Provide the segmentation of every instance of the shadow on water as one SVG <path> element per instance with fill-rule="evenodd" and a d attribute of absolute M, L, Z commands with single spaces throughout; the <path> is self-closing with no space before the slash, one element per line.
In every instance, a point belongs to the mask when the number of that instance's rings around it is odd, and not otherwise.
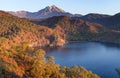
<path fill-rule="evenodd" d="M 120 48 L 120 44 L 114 43 L 108 43 L 102 42 L 104 43 L 100 42 L 98 43 L 101 44 L 107 47 L 109 47 Z"/>

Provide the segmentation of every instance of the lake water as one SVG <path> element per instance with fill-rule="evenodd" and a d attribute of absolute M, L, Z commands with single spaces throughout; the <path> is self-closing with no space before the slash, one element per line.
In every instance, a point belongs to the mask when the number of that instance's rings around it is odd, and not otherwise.
<path fill-rule="evenodd" d="M 57 48 L 53 49 L 49 49 L 46 56 L 54 56 L 55 58 L 55 63 L 59 63 L 62 66 L 68 66 L 70 67 L 74 65 L 83 66 L 89 70 L 90 70 L 94 73 L 98 74 L 102 78 L 118 78 L 117 72 L 115 70 L 116 68 L 120 68 L 120 45 L 116 44 L 101 43 L 93 42 L 72 42 L 67 44 L 62 47 Z"/>

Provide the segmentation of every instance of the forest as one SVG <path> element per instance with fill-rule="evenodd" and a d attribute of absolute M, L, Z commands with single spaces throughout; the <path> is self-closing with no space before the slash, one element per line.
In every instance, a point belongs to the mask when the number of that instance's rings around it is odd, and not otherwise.
<path fill-rule="evenodd" d="M 53 56 L 45 57 L 45 51 L 41 49 L 36 49 L 32 47 L 31 47 L 26 43 L 22 43 L 22 44 L 14 46 L 9 50 L 5 49 L 4 46 L 1 46 L 0 49 L 0 74 L 1 78 L 100 78 L 99 76 L 86 69 L 83 67 L 79 67 L 76 65 L 72 66 L 74 67 L 60 66 L 60 65 L 55 63 L 54 61 L 54 57 Z"/>

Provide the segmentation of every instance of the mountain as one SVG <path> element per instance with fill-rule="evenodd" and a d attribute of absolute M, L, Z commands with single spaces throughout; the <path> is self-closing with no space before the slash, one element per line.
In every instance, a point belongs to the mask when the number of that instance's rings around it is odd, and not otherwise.
<path fill-rule="evenodd" d="M 43 25 L 47 27 L 55 29 L 54 28 L 57 26 L 61 27 L 65 31 L 67 38 L 68 41 L 96 41 L 105 42 L 120 43 L 120 32 L 116 30 L 112 29 L 109 29 L 109 28 L 98 23 L 89 22 L 81 19 L 75 18 L 74 19 L 66 16 L 54 16 L 56 17 L 47 18 L 49 19 L 39 20 L 35 20 L 33 21 L 32 19 L 32 22 L 39 25 Z"/>
<path fill-rule="evenodd" d="M 66 12 L 63 10 L 59 8 L 54 5 L 50 6 L 48 6 L 45 8 L 37 12 L 32 12 L 24 11 L 20 11 L 14 12 L 10 11 L 9 13 L 16 16 L 23 18 L 27 18 L 36 19 L 42 19 L 51 17 L 56 16 L 64 16 L 77 17 L 81 17 L 81 15 L 79 14 L 72 14 L 68 12 Z"/>
<path fill-rule="evenodd" d="M 97 32 L 101 29 L 99 28 L 103 28 L 102 27 L 100 24 L 88 22 L 80 19 L 71 19 L 70 17 L 66 16 L 55 16 L 41 21 L 37 20 L 39 21 L 32 21 L 35 23 L 39 25 L 42 25 L 47 26 L 51 28 L 55 28 L 58 24 L 60 26 L 67 31 L 73 31 L 74 29 L 74 33 L 75 32 L 79 31 L 77 32 L 83 32 L 81 31 L 86 32 L 84 31 L 89 32 Z"/>
<path fill-rule="evenodd" d="M 89 14 L 88 14 L 84 16 L 83 16 L 79 18 L 90 22 L 101 22 L 102 20 L 102 19 L 110 17 L 110 15 L 103 14 L 91 13 Z"/>
<path fill-rule="evenodd" d="M 112 29 L 119 30 L 120 30 L 120 13 L 118 13 L 110 17 L 103 19 L 103 20 L 105 24 L 103 25 L 105 25 L 110 28 Z"/>
<path fill-rule="evenodd" d="M 90 14 L 83 16 L 78 19 L 80 19 L 91 22 L 98 23 L 106 27 L 117 30 L 120 30 L 120 21 L 119 23 L 120 19 L 120 13 L 116 14 L 112 16 L 103 14 L 97 14 L 91 13 L 93 14 Z"/>
<path fill-rule="evenodd" d="M 26 15 L 29 14 L 30 14 L 30 12 L 24 11 L 18 11 L 16 12 L 10 11 L 7 13 L 13 14 L 11 15 L 17 16 L 21 18 L 28 16 Z"/>

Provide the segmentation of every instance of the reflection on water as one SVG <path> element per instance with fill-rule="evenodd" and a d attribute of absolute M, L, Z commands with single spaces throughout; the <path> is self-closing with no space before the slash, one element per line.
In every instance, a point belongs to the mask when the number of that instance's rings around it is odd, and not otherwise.
<path fill-rule="evenodd" d="M 79 66 L 83 66 L 90 70 L 91 70 L 95 73 L 96 73 L 102 77 L 100 78 L 118 78 L 117 74 L 115 70 L 116 68 L 120 68 L 120 45 L 116 44 L 101 43 L 89 42 L 81 42 L 77 43 L 73 42 L 75 43 L 70 43 L 65 45 L 65 46 L 57 48 L 51 49 L 47 49 L 47 55 L 45 56 L 54 56 L 55 58 L 55 63 L 58 63 L 63 66 L 65 65 L 68 66 L 78 65 Z"/>

